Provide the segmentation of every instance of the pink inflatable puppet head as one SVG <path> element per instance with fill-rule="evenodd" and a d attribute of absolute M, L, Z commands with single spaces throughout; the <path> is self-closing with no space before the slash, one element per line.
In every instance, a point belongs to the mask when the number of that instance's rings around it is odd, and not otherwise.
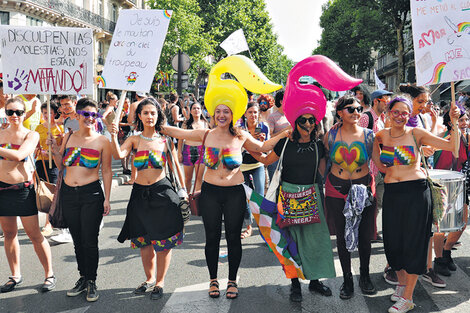
<path fill-rule="evenodd" d="M 348 90 L 361 83 L 362 79 L 355 79 L 344 72 L 341 68 L 328 58 L 322 55 L 313 55 L 301 61 L 294 66 L 288 75 L 283 102 L 283 110 L 286 117 L 293 128 L 295 128 L 295 122 L 298 117 L 304 114 L 313 114 L 318 124 L 322 120 L 326 113 L 326 108 L 327 100 L 321 89 L 313 85 L 301 85 L 298 80 L 303 76 L 310 76 L 317 80 L 324 88 L 334 91 L 341 91 Z"/>

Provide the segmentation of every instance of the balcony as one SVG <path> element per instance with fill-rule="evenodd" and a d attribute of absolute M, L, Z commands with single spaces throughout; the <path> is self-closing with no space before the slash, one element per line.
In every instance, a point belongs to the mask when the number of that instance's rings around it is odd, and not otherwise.
<path fill-rule="evenodd" d="M 20 0 L 19 3 L 27 4 L 30 6 L 40 6 L 55 12 L 59 14 L 62 17 L 67 17 L 78 20 L 85 23 L 95 26 L 111 34 L 113 33 L 116 25 L 116 23 L 107 19 L 106 19 L 101 16 L 83 8 L 72 3 L 68 1 L 60 0 Z"/>

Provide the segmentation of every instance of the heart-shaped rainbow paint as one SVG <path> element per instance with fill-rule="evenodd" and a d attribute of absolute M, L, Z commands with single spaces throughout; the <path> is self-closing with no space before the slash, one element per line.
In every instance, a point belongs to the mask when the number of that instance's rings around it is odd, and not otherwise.
<path fill-rule="evenodd" d="M 351 173 L 361 166 L 366 162 L 368 157 L 366 148 L 363 142 L 355 141 L 349 145 L 343 141 L 335 142 L 331 150 L 331 154 L 330 155 L 333 162 L 339 165 L 346 170 Z"/>

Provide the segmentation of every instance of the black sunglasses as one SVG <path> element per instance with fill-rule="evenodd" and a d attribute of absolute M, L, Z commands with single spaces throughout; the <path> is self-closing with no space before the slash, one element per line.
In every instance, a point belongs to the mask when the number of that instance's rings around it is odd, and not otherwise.
<path fill-rule="evenodd" d="M 304 124 L 308 121 L 310 124 L 311 125 L 315 124 L 316 121 L 314 117 L 307 118 L 305 117 L 300 117 L 298 120 L 299 124 Z"/>
<path fill-rule="evenodd" d="M 26 112 L 23 110 L 14 110 L 9 109 L 5 110 L 6 115 L 9 116 L 13 116 L 13 114 L 16 114 L 17 117 L 21 116 Z"/>
<path fill-rule="evenodd" d="M 353 114 L 356 110 L 357 112 L 358 113 L 362 113 L 364 108 L 361 106 L 355 107 L 349 106 L 351 107 L 346 107 L 342 110 L 346 109 L 349 112 L 347 113 Z"/>

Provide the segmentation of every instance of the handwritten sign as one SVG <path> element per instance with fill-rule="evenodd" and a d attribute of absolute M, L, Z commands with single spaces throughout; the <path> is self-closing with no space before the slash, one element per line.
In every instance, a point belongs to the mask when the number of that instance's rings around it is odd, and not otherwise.
<path fill-rule="evenodd" d="M 2 51 L 1 62 L 3 69 L 4 92 L 14 94 L 93 94 L 93 37 L 91 29 L 82 28 L 2 26 L 0 30 L 0 36 Z"/>
<path fill-rule="evenodd" d="M 108 88 L 132 91 L 149 92 L 155 73 L 172 13 L 172 11 L 166 10 L 121 10 L 119 16 L 107 56 L 100 84 L 100 88 Z"/>
<path fill-rule="evenodd" d="M 411 0 L 412 23 L 417 81 L 418 85 L 428 85 L 461 80 L 470 79 L 470 1 L 466 0 Z"/>

